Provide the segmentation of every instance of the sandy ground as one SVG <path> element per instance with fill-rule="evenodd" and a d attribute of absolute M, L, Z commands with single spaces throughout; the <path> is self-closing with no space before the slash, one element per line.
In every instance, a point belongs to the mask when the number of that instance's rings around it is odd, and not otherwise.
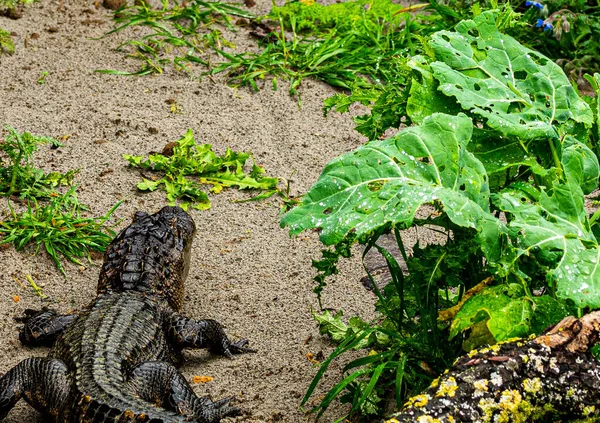
<path fill-rule="evenodd" d="M 289 97 L 284 83 L 277 93 L 268 88 L 256 93 L 245 89 L 234 90 L 219 80 L 192 81 L 184 74 L 169 71 L 159 76 L 132 78 L 97 74 L 94 69 L 135 69 L 138 64 L 113 51 L 118 43 L 134 33 L 126 32 L 98 41 L 92 39 L 112 28 L 111 13 L 101 7 L 95 7 L 92 0 L 44 1 L 27 9 L 22 19 L 15 21 L 0 17 L 0 27 L 15 33 L 16 54 L 0 56 L 0 124 L 9 124 L 20 130 L 60 138 L 67 136 L 64 148 L 53 150 L 43 147 L 36 157 L 37 164 L 47 170 L 82 169 L 77 179 L 80 201 L 89 205 L 93 215 L 102 215 L 120 199 L 126 199 L 114 216 L 125 220 L 118 227 L 125 227 L 136 210 L 155 211 L 166 204 L 163 192 L 139 193 L 134 186 L 141 179 L 138 171 L 128 168 L 122 154 L 147 154 L 176 139 L 192 127 L 198 142 L 211 143 L 220 154 L 227 148 L 251 151 L 271 176 L 292 177 L 293 194 L 306 192 L 328 160 L 365 142 L 354 130 L 350 115 L 333 114 L 325 120 L 321 113 L 322 100 L 333 93 L 331 88 L 310 80 L 302 85 L 303 106 L 300 110 L 295 99 Z M 320 244 L 314 232 L 292 239 L 279 226 L 280 213 L 278 201 L 241 203 L 232 202 L 250 195 L 231 190 L 211 196 L 212 208 L 206 212 L 191 211 L 198 227 L 183 313 L 195 318 L 211 317 L 223 322 L 232 338 L 247 337 L 260 353 L 242 356 L 232 361 L 200 351 L 187 351 L 183 372 L 189 380 L 196 374 L 215 377 L 211 383 L 194 385 L 197 394 L 217 397 L 234 396 L 247 414 L 237 421 L 266 422 L 301 422 L 307 419 L 299 409 L 299 402 L 317 369 L 304 357 L 307 353 L 331 352 L 333 346 L 319 335 L 309 310 L 317 305 L 313 293 L 311 259 L 319 257 Z M 44 349 L 27 349 L 19 344 L 14 319 L 26 309 L 47 305 L 64 312 L 84 307 L 94 296 L 101 259 L 83 267 L 66 264 L 67 278 L 63 277 L 43 252 L 35 256 L 32 249 L 17 253 L 12 247 L 0 250 L 0 370 L 1 374 L 26 357 L 45 355 Z M 357 258 L 344 263 L 334 284 L 324 292 L 325 307 L 343 308 L 347 315 L 371 316 L 374 297 L 359 282 L 363 270 Z M 6 418 L 7 423 L 46 421 L 23 401 Z M 31 274 L 51 300 L 43 302 L 26 284 L 25 275 Z M 341 365 L 334 365 L 326 376 L 324 386 L 329 387 L 338 379 Z M 323 422 L 341 414 L 343 406 L 333 405 Z M 180 114 L 171 113 L 167 99 L 175 99 L 182 109 Z M 254 12 L 266 12 L 271 1 L 260 0 Z M 237 42 L 252 44 L 245 34 L 239 33 Z M 42 72 L 48 72 L 45 85 L 36 83 Z M 12 300 L 15 294 L 22 298 L 17 304 Z"/>

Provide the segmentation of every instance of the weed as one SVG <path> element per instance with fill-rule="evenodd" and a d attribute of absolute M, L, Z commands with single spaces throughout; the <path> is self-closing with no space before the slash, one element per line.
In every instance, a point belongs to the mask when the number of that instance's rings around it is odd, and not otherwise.
<path fill-rule="evenodd" d="M 80 265 L 79 257 L 89 257 L 90 251 L 103 251 L 111 240 L 114 233 L 105 223 L 120 203 L 116 205 L 104 216 L 97 218 L 82 217 L 81 212 L 88 209 L 79 202 L 75 193 L 76 187 L 72 185 L 63 195 L 55 189 L 63 185 L 71 185 L 78 170 L 71 170 L 64 174 L 56 172 L 47 173 L 33 166 L 31 158 L 41 144 L 50 144 L 54 149 L 62 146 L 53 138 L 33 135 L 27 132 L 20 133 L 10 126 L 4 126 L 8 133 L 4 142 L 0 144 L 0 151 L 4 152 L 4 157 L 0 157 L 0 195 L 9 197 L 9 201 L 10 215 L 0 223 L 0 244 L 12 243 L 18 251 L 30 244 L 36 245 L 36 252 L 43 246 L 53 260 L 60 271 L 65 275 L 65 271 L 60 261 L 60 255 Z M 26 211 L 17 214 L 10 200 L 18 197 L 21 203 L 26 203 Z"/>
<path fill-rule="evenodd" d="M 18 196 L 23 199 L 47 198 L 51 196 L 57 186 L 70 184 L 78 171 L 70 171 L 64 174 L 57 172 L 46 173 L 32 165 L 32 157 L 41 144 L 50 144 L 52 148 L 57 148 L 62 145 L 53 138 L 33 135 L 27 132 L 20 133 L 10 126 L 4 126 L 8 133 L 4 141 L 0 145 L 0 150 L 5 156 L 0 156 L 0 196 Z"/>
<path fill-rule="evenodd" d="M 0 28 L 0 55 L 5 52 L 11 54 L 15 53 L 14 52 L 14 43 L 11 37 L 11 33 Z"/>
<path fill-rule="evenodd" d="M 18 251 L 30 244 L 36 245 L 36 254 L 42 244 L 60 271 L 66 276 L 65 270 L 60 261 L 60 255 L 73 263 L 82 264 L 79 258 L 87 257 L 91 262 L 90 251 L 98 251 L 103 252 L 114 236 L 114 231 L 106 226 L 106 222 L 121 203 L 119 202 L 104 215 L 98 218 L 89 218 L 81 216 L 81 212 L 86 209 L 78 202 L 75 191 L 76 187 L 72 186 L 65 194 L 52 196 L 46 204 L 39 204 L 36 199 L 27 203 L 27 210 L 21 213 L 16 213 L 10 204 L 11 218 L 0 222 L 0 244 L 13 243 Z"/>
<path fill-rule="evenodd" d="M 380 89 L 389 81 L 398 77 L 398 58 L 417 53 L 420 49 L 417 34 L 435 27 L 429 19 L 435 21 L 436 17 L 422 17 L 421 21 L 416 20 L 403 6 L 395 4 L 388 0 L 363 0 L 324 6 L 312 3 L 289 3 L 282 7 L 275 7 L 262 21 L 275 21 L 280 27 L 270 33 L 263 44 L 264 49 L 259 53 L 230 54 L 223 51 L 218 52 L 227 60 L 211 68 L 210 74 L 225 72 L 233 85 L 249 86 L 258 90 L 258 81 L 268 76 L 283 77 L 291 81 L 290 94 L 298 94 L 297 90 L 304 78 L 311 77 L 321 80 L 333 86 L 349 89 Z"/>
<path fill-rule="evenodd" d="M 47 71 L 42 71 L 40 75 L 37 80 L 37 84 L 42 85 L 46 83 L 46 78 L 47 78 L 49 74 Z"/>
<path fill-rule="evenodd" d="M 212 193 L 220 193 L 224 187 L 236 187 L 240 189 L 248 189 L 263 190 L 271 197 L 277 190 L 278 179 L 264 176 L 265 170 L 259 166 L 253 163 L 250 173 L 245 173 L 243 169 L 247 160 L 252 158 L 250 153 L 237 152 L 227 149 L 225 155 L 220 157 L 213 152 L 210 144 L 196 145 L 191 128 L 181 139 L 169 144 L 161 154 L 152 154 L 147 158 L 140 156 L 123 155 L 125 159 L 133 166 L 162 173 L 163 177 L 156 177 L 151 180 L 145 178 L 136 186 L 141 190 L 153 191 L 162 186 L 166 192 L 167 200 L 173 205 L 178 199 L 182 208 L 187 209 L 190 205 L 194 208 L 201 210 L 210 209 L 210 201 L 207 194 L 201 189 L 201 185 L 209 185 Z M 195 180 L 188 177 L 197 177 Z"/>
<path fill-rule="evenodd" d="M 335 247 L 325 257 L 322 276 L 335 272 L 335 262 L 355 239 L 366 245 L 365 252 L 374 247 L 384 256 L 393 280 L 381 290 L 373 279 L 380 318 L 369 324 L 355 320 L 344 326 L 340 316 L 323 315 L 318 320 L 323 330 L 342 342 L 322 365 L 302 403 L 306 402 L 332 360 L 352 347 L 366 349 L 369 354 L 346 365 L 347 375 L 312 409 L 320 415 L 335 397 L 352 404 L 351 414 L 381 413 L 382 399 L 393 397 L 399 408 L 406 393 L 414 393 L 452 361 L 464 349 L 539 332 L 565 316 L 600 307 L 600 276 L 595 271 L 600 250 L 598 212 L 589 218 L 584 207 L 584 196 L 596 189 L 600 175 L 600 165 L 594 152 L 598 117 L 597 103 L 583 101 L 558 65 L 499 30 L 515 28 L 511 8 L 479 13 L 476 18 L 459 22 L 454 30 L 433 33 L 425 45 L 429 57 L 414 57 L 405 63 L 411 69 L 398 110 L 406 110 L 406 120 L 416 124 L 385 140 L 375 140 L 330 162 L 300 204 L 281 219 L 295 234 L 307 229 L 319 229 L 321 242 Z M 411 256 L 407 256 L 399 231 L 426 225 L 446 234 L 445 243 L 414 248 Z M 376 244 L 380 234 L 393 231 L 408 272 L 404 275 L 395 257 Z M 542 89 L 533 75 L 545 75 L 545 85 Z M 597 91 L 600 74 L 588 79 Z M 418 209 L 429 212 L 426 217 L 416 215 Z M 453 306 L 451 311 L 438 312 L 440 308 Z M 471 297 L 461 302 L 466 291 Z"/>
<path fill-rule="evenodd" d="M 145 26 L 150 28 L 151 32 L 139 39 L 126 41 L 116 48 L 120 51 L 129 51 L 128 57 L 134 58 L 142 62 L 142 68 L 134 73 L 115 70 L 96 70 L 101 73 L 121 75 L 144 75 L 163 72 L 165 66 L 171 65 L 178 71 L 189 71 L 194 64 L 208 65 L 208 50 L 232 45 L 222 37 L 220 30 L 211 28 L 216 23 L 222 24 L 232 29 L 230 22 L 232 16 L 249 18 L 253 15 L 229 3 L 196 0 L 185 2 L 162 0 L 162 9 L 156 10 L 152 9 L 144 2 L 121 9 L 115 16 L 116 28 L 108 32 L 104 37 L 132 26 Z"/>
<path fill-rule="evenodd" d="M 36 2 L 40 0 L 0 0 L 0 10 L 4 9 L 8 10 L 12 10 L 18 7 L 18 6 L 27 5 L 28 5 Z"/>

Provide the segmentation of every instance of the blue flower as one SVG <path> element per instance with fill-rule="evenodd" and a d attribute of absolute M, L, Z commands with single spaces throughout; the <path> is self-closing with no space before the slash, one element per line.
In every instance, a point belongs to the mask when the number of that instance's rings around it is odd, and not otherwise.
<path fill-rule="evenodd" d="M 552 31 L 553 29 L 553 25 L 550 23 L 545 23 L 543 27 L 545 32 Z"/>
<path fill-rule="evenodd" d="M 525 6 L 527 7 L 531 7 L 532 6 L 540 10 L 541 10 L 544 8 L 543 4 L 537 1 L 529 0 L 525 2 Z"/>
<path fill-rule="evenodd" d="M 537 28 L 545 27 L 545 24 L 543 19 L 538 19 L 536 25 Z"/>

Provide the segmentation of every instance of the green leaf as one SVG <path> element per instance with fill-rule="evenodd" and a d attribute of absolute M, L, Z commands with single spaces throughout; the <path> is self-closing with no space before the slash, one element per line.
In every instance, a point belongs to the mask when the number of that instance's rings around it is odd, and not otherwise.
<path fill-rule="evenodd" d="M 142 167 L 142 162 L 143 164 L 144 158 L 141 156 L 135 156 L 124 154 L 123 153 L 123 158 L 128 161 L 129 161 L 131 165 L 135 166 Z"/>
<path fill-rule="evenodd" d="M 14 54 L 14 43 L 11 37 L 11 33 L 0 28 L 0 57 L 4 51 L 5 51 L 10 54 Z"/>
<path fill-rule="evenodd" d="M 159 186 L 161 184 L 165 182 L 162 179 L 155 181 L 150 180 L 143 178 L 142 181 L 137 184 L 137 188 L 140 190 L 145 190 L 152 191 L 156 190 Z"/>
<path fill-rule="evenodd" d="M 522 337 L 530 334 L 533 309 L 533 303 L 529 298 L 524 296 L 523 288 L 516 284 L 508 284 L 488 288 L 467 300 L 456 315 L 452 323 L 450 331 L 450 339 L 464 330 L 479 322 L 485 322 L 490 332 L 498 342 L 513 337 Z"/>
<path fill-rule="evenodd" d="M 278 178 L 265 178 L 257 179 L 242 172 L 232 172 L 226 169 L 226 171 L 203 177 L 199 179 L 200 183 L 205 184 L 210 184 L 214 186 L 211 190 L 214 192 L 220 192 L 223 187 L 236 187 L 240 189 L 250 189 L 271 190 L 278 184 Z"/>
<path fill-rule="evenodd" d="M 348 330 L 348 326 L 342 321 L 343 311 L 339 311 L 333 316 L 330 310 L 326 310 L 320 315 L 314 311 L 312 312 L 313 316 L 319 325 L 319 330 L 321 334 L 326 334 L 330 336 L 332 340 L 338 343 L 342 342 L 344 339 Z"/>
<path fill-rule="evenodd" d="M 534 175 L 544 176 L 548 174 L 548 169 L 538 163 L 539 155 L 532 154 L 522 140 L 515 137 L 506 137 L 493 130 L 474 128 L 473 139 L 469 145 L 469 149 L 484 166 L 489 178 L 490 189 L 493 191 L 497 188 L 505 186 L 509 177 L 515 177 L 523 172 L 527 167 Z M 546 150 L 541 153 L 548 155 L 544 158 L 548 161 L 551 160 L 551 152 Z"/>
<path fill-rule="evenodd" d="M 390 223 L 407 227 L 412 224 L 416 211 L 424 204 L 440 200 L 449 218 L 457 225 L 481 230 L 484 226 L 491 242 L 487 244 L 492 248 L 497 241 L 498 221 L 488 212 L 489 194 L 486 172 L 482 165 L 466 148 L 471 136 L 473 126 L 470 119 L 463 115 L 455 116 L 435 114 L 424 120 L 421 126 L 408 128 L 392 138 L 381 141 L 373 141 L 333 160 L 325 168 L 318 181 L 304 198 L 301 205 L 291 210 L 282 219 L 282 226 L 289 226 L 291 234 L 297 234 L 304 230 L 315 228 L 322 229 L 320 239 L 326 245 L 336 244 L 352 231 L 360 238 Z"/>
<path fill-rule="evenodd" d="M 595 94 L 593 100 L 591 100 L 592 107 L 595 118 L 594 126 L 595 128 L 595 134 L 596 142 L 600 142 L 600 73 L 596 73 L 593 75 L 584 75 L 584 77 L 590 84 Z"/>
<path fill-rule="evenodd" d="M 535 297 L 530 298 L 534 303 L 533 309 L 534 311 L 533 318 L 531 324 L 532 333 L 536 334 L 540 334 L 549 327 L 557 323 L 564 318 L 575 313 L 575 311 L 566 306 L 565 302 L 557 300 L 547 295 Z"/>
<path fill-rule="evenodd" d="M 593 118 L 590 108 L 577 94 L 559 66 L 541 54 L 525 47 L 510 36 L 502 34 L 496 26 L 496 13 L 488 10 L 472 20 L 461 21 L 456 27 L 456 32 L 442 31 L 433 34 L 430 45 L 439 61 L 431 64 L 434 75 L 440 82 L 440 89 L 444 94 L 455 97 L 463 108 L 485 118 L 488 125 L 506 135 L 516 136 L 522 139 L 558 138 L 557 127 L 569 121 L 580 123 L 589 128 L 592 124 Z"/>
<path fill-rule="evenodd" d="M 413 77 L 406 106 L 406 113 L 414 123 L 422 123 L 425 117 L 429 116 L 435 113 L 458 114 L 461 110 L 455 100 L 444 95 L 438 91 L 439 83 L 434 78 L 430 68 L 426 63 L 424 57 L 416 56 L 409 60 L 408 66 L 420 74 L 420 81 Z"/>
<path fill-rule="evenodd" d="M 450 331 L 450 339 L 468 328 L 474 327 L 481 324 L 485 325 L 496 341 L 500 341 L 515 337 L 524 337 L 534 333 L 540 333 L 549 326 L 555 324 L 570 313 L 563 303 L 548 296 L 530 297 L 526 296 L 522 286 L 517 284 L 506 284 L 487 288 L 465 302 L 454 318 Z M 485 332 L 480 326 L 475 334 L 475 338 L 469 342 L 467 348 L 471 349 L 486 342 Z M 477 342 L 477 338 L 481 338 L 481 342 Z"/>
<path fill-rule="evenodd" d="M 600 167 L 597 156 L 585 145 L 570 136 L 566 136 L 563 145 L 563 151 L 561 160 L 567 179 L 580 186 L 584 194 L 589 194 L 598 187 L 598 181 L 600 174 Z"/>
<path fill-rule="evenodd" d="M 190 128 L 182 138 L 173 143 L 168 144 L 164 154 L 150 154 L 147 159 L 140 156 L 124 155 L 123 157 L 133 166 L 158 172 L 165 174 L 161 179 L 154 181 L 143 179 L 138 185 L 138 189 L 154 191 L 162 185 L 165 190 L 167 199 L 171 205 L 180 200 L 182 207 L 186 208 L 190 205 L 199 210 L 205 210 L 210 208 L 210 201 L 207 194 L 200 188 L 201 184 L 213 185 L 212 191 L 217 194 L 225 187 L 236 187 L 240 189 L 254 189 L 270 191 L 277 189 L 278 178 L 264 177 L 265 170 L 254 163 L 250 173 L 244 172 L 244 167 L 248 159 L 253 158 L 250 152 L 237 152 L 227 149 L 223 156 L 218 156 L 212 149 L 212 144 L 196 145 L 193 132 Z M 188 177 L 198 177 L 197 182 Z"/>
<path fill-rule="evenodd" d="M 566 299 L 572 299 L 578 307 L 600 308 L 600 248 L 591 230 L 585 209 L 583 192 L 576 181 L 565 183 L 555 183 L 549 192 L 541 191 L 539 202 L 535 202 L 518 191 L 512 190 L 505 190 L 494 199 L 499 208 L 510 216 L 509 228 L 516 234 L 514 242 L 517 249 L 514 260 L 517 264 L 521 258 L 532 256 L 542 265 L 547 267 L 546 278 L 550 286 L 555 287 L 557 296 Z"/>

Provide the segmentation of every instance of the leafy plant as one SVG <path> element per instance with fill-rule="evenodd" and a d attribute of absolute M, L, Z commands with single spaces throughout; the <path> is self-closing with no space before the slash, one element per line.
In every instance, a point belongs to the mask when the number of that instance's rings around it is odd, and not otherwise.
<path fill-rule="evenodd" d="M 115 15 L 116 28 L 108 32 L 105 37 L 129 27 L 138 26 L 147 26 L 152 31 L 139 39 L 129 40 L 116 47 L 120 51 L 131 51 L 127 56 L 143 62 L 140 70 L 133 72 L 113 70 L 96 70 L 102 73 L 122 75 L 144 75 L 163 72 L 166 65 L 173 65 L 175 69 L 188 71 L 193 64 L 209 65 L 207 50 L 231 45 L 222 35 L 218 29 L 212 29 L 213 24 L 218 23 L 223 24 L 232 29 L 230 22 L 232 16 L 251 18 L 251 14 L 229 3 L 195 0 L 190 2 L 174 0 L 162 0 L 162 9 L 153 10 L 146 2 L 137 2 L 132 6 L 127 6 L 119 10 Z"/>
<path fill-rule="evenodd" d="M 65 194 L 52 196 L 46 204 L 40 205 L 35 199 L 27 204 L 27 210 L 17 214 L 9 202 L 11 213 L 11 218 L 0 222 L 0 244 L 13 243 L 18 251 L 31 244 L 36 245 L 36 254 L 42 244 L 60 271 L 66 276 L 65 270 L 60 261 L 60 255 L 73 263 L 82 264 L 79 258 L 86 257 L 91 261 L 90 256 L 91 251 L 103 252 L 116 233 L 105 224 L 115 210 L 121 203 L 119 202 L 104 215 L 98 218 L 82 217 L 81 212 L 86 209 L 79 203 L 75 193 L 76 187 L 71 187 Z"/>
<path fill-rule="evenodd" d="M 585 72 L 600 72 L 600 66 L 596 58 L 596 52 L 599 46 L 600 34 L 600 12 L 597 6 L 587 2 L 568 0 L 553 0 L 548 2 L 530 1 L 525 2 L 526 11 L 524 17 L 536 28 L 514 34 L 521 40 L 527 40 L 529 45 L 561 65 L 566 73 L 572 76 L 574 80 L 580 79 Z M 532 32 L 537 32 L 537 36 L 532 37 Z"/>
<path fill-rule="evenodd" d="M 276 89 L 276 77 L 282 77 L 291 81 L 290 93 L 295 95 L 303 79 L 310 76 L 337 87 L 368 92 L 369 100 L 382 91 L 388 81 L 404 77 L 402 66 L 398 58 L 420 51 L 418 33 L 430 33 L 439 22 L 436 16 L 421 16 L 419 21 L 409 13 L 412 9 L 393 3 L 389 0 L 361 0 L 324 6 L 311 2 L 291 2 L 282 7 L 274 7 L 268 16 L 260 18 L 261 22 L 276 22 L 280 28 L 272 29 L 263 23 L 266 32 L 262 51 L 258 53 L 229 54 L 222 50 L 218 52 L 227 60 L 211 68 L 210 74 L 226 72 L 232 85 L 250 86 L 257 90 L 259 81 L 269 76 L 274 77 L 274 85 Z"/>
<path fill-rule="evenodd" d="M 57 186 L 71 184 L 78 170 L 70 171 L 64 174 L 57 172 L 46 173 L 42 170 L 34 167 L 32 163 L 33 154 L 37 151 L 39 146 L 43 144 L 51 144 L 51 148 L 57 148 L 62 145 L 53 138 L 33 135 L 27 132 L 20 133 L 15 129 L 9 126 L 3 127 L 8 133 L 4 141 L 0 145 L 0 151 L 5 155 L 0 157 L 0 195 L 5 196 L 15 195 L 24 199 L 47 198 L 51 196 Z"/>
<path fill-rule="evenodd" d="M 78 170 L 72 170 L 65 173 L 53 172 L 47 173 L 33 166 L 33 156 L 41 144 L 51 144 L 52 148 L 57 148 L 62 145 L 52 138 L 33 135 L 27 132 L 21 133 L 9 126 L 4 126 L 7 133 L 6 139 L 0 145 L 0 150 L 4 156 L 0 158 L 0 195 L 9 197 L 8 205 L 11 212 L 0 224 L 0 244 L 12 243 L 18 251 L 31 244 L 36 245 L 36 254 L 42 244 L 60 271 L 65 275 L 65 271 L 60 261 L 60 255 L 71 261 L 80 264 L 79 258 L 89 256 L 91 251 L 103 251 L 114 236 L 114 232 L 104 224 L 121 202 L 115 205 L 106 215 L 98 218 L 81 217 L 81 212 L 88 209 L 80 204 L 75 193 L 76 187 L 72 186 L 64 193 L 57 192 L 57 188 L 63 185 L 71 185 Z M 18 198 L 26 205 L 26 211 L 17 213 L 9 200 Z"/>
<path fill-rule="evenodd" d="M 0 28 L 0 55 L 5 52 L 12 54 L 14 53 L 14 43 L 11 37 L 11 33 Z"/>
<path fill-rule="evenodd" d="M 447 341 L 447 325 L 438 321 L 438 311 L 441 306 L 453 305 L 455 300 L 450 300 L 448 291 L 443 292 L 436 287 L 441 284 L 454 287 L 469 286 L 487 274 L 480 263 L 479 247 L 473 242 L 471 233 L 457 233 L 444 245 L 430 245 L 422 249 L 416 246 L 412 256 L 408 256 L 398 230 L 393 231 L 402 256 L 408 265 L 409 273 L 404 276 L 395 257 L 387 250 L 376 242 L 381 232 L 374 233 L 367 241 L 363 258 L 371 248 L 376 248 L 386 261 L 392 281 L 382 288 L 364 265 L 378 299 L 376 307 L 383 317 L 369 324 L 357 317 L 351 317 L 347 326 L 342 319 L 343 315 L 341 311 L 333 315 L 327 311 L 320 315 L 315 314 L 321 333 L 329 335 L 339 346 L 321 365 L 302 402 L 306 404 L 317 385 L 333 360 L 351 349 L 369 351 L 366 356 L 355 359 L 344 366 L 345 377 L 333 387 L 325 397 L 311 410 L 320 416 L 338 395 L 341 402 L 353 405 L 348 414 L 339 418 L 337 423 L 352 415 L 359 415 L 368 421 L 388 407 L 389 401 L 400 407 L 405 397 L 415 395 L 427 386 L 432 379 L 450 365 L 460 350 L 460 340 Z"/>
<path fill-rule="evenodd" d="M 245 173 L 243 169 L 248 159 L 252 158 L 250 153 L 237 152 L 227 149 L 225 156 L 219 157 L 213 152 L 210 144 L 196 145 L 191 128 L 182 138 L 172 144 L 172 150 L 161 154 L 152 154 L 147 158 L 140 156 L 124 155 L 125 159 L 133 166 L 154 171 L 161 172 L 164 176 L 152 180 L 144 178 L 137 186 L 140 190 L 154 191 L 163 185 L 166 192 L 168 201 L 173 204 L 179 199 L 182 207 L 186 209 L 190 206 L 199 210 L 204 210 L 210 208 L 210 201 L 207 194 L 201 189 L 201 185 L 211 185 L 210 191 L 214 193 L 220 193 L 224 187 L 236 187 L 240 189 L 264 190 L 272 196 L 277 190 L 278 178 L 265 177 L 265 169 L 253 163 L 251 173 Z M 187 177 L 196 176 L 196 181 Z"/>
<path fill-rule="evenodd" d="M 508 28 L 505 12 L 487 11 L 457 24 L 454 31 L 437 31 L 427 42 L 428 57 L 414 57 L 405 64 L 412 70 L 407 76 L 406 104 L 398 106 L 416 126 L 408 127 L 389 139 L 375 140 L 330 162 L 300 205 L 283 216 L 282 226 L 289 226 L 292 235 L 308 229 L 319 229 L 321 241 L 327 245 L 345 245 L 354 238 L 372 248 L 381 234 L 393 230 L 409 272 L 405 275 L 393 256 L 379 246 L 392 274 L 392 282 L 382 290 L 375 285 L 381 319 L 367 326 L 363 333 L 382 333 L 388 336 L 388 344 L 360 344 L 373 352 L 345 367 L 349 375 L 334 387 L 314 410 L 320 412 L 345 389 L 354 413 L 379 402 L 369 398 L 374 391 L 380 399 L 391 389 L 399 407 L 406 375 L 414 375 L 407 392 L 429 375 L 418 362 L 425 362 L 435 375 L 458 354 L 457 342 L 466 348 L 536 332 L 578 309 L 600 307 L 600 283 L 597 214 L 589 218 L 584 207 L 584 196 L 596 188 L 600 174 L 598 160 L 593 152 L 594 111 L 580 98 L 559 66 L 500 31 L 499 27 Z M 417 247 L 409 257 L 401 243 L 400 230 L 423 225 L 435 228 L 448 236 L 445 245 Z M 360 343 L 355 331 L 347 331 L 337 349 L 322 365 L 306 397 L 306 401 L 332 359 Z M 439 306 L 459 306 L 450 327 L 444 320 L 436 321 Z M 463 294 L 491 276 L 497 282 L 473 294 L 467 301 L 460 302 Z M 340 324 L 323 326 L 330 333 Z M 425 353 L 441 352 L 424 360 Z"/>
<path fill-rule="evenodd" d="M 28 5 L 36 2 L 40 0 L 0 0 L 0 10 L 4 9 L 8 9 L 9 10 L 17 8 L 19 6 L 24 5 Z"/>

